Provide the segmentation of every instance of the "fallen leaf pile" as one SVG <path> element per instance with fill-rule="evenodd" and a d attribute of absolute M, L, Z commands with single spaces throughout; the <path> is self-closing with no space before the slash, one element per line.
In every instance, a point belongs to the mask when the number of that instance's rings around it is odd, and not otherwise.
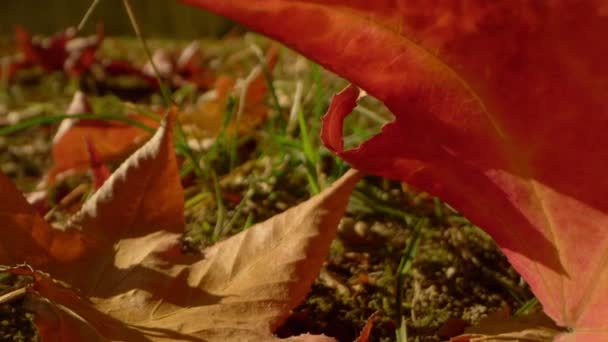
<path fill-rule="evenodd" d="M 404 181 L 440 197 L 491 234 L 513 266 L 529 284 L 548 316 L 567 331 L 557 337 L 558 341 L 608 341 L 608 321 L 606 317 L 608 298 L 608 233 L 607 161 L 608 129 L 607 45 L 602 43 L 608 31 L 608 6 L 604 0 L 590 1 L 436 1 L 400 0 L 394 1 L 182 0 L 187 3 L 222 14 L 282 42 L 354 83 L 336 97 L 325 119 L 323 136 L 326 146 L 355 167 L 366 172 Z M 342 122 L 355 106 L 359 91 L 358 86 L 382 101 L 397 118 L 384 127 L 381 133 L 352 150 L 343 150 Z"/>
<path fill-rule="evenodd" d="M 114 59 L 100 58 L 97 79 L 105 82 L 110 77 L 125 76 L 133 78 L 143 83 L 148 85 L 151 89 L 158 90 L 159 86 L 152 63 L 156 66 L 158 72 L 158 76 L 169 86 L 176 88 L 189 84 L 196 86 L 201 89 L 209 89 L 213 84 L 215 76 L 203 63 L 205 59 L 198 42 L 192 42 L 179 53 L 172 53 L 163 49 L 159 49 L 154 52 L 152 58 L 152 62 L 148 61 L 144 65 L 139 65 L 132 61 L 121 59 Z"/>
<path fill-rule="evenodd" d="M 351 192 L 361 175 L 352 170 L 326 190 L 307 201 L 209 248 L 202 255 L 182 254 L 180 240 L 184 225 L 184 197 L 172 141 L 172 129 L 176 114 L 171 110 L 153 137 L 120 166 L 62 230 L 52 228 L 25 200 L 9 179 L 0 173 L 0 262 L 8 272 L 31 277 L 30 283 L 14 291 L 13 298 L 23 297 L 26 308 L 35 314 L 35 323 L 43 341 L 278 341 L 271 333 L 289 315 L 289 311 L 303 299 L 322 265 Z M 333 341 L 325 336 L 302 335 L 286 339 L 290 341 Z"/>
<path fill-rule="evenodd" d="M 66 73 L 71 76 L 79 76 L 84 72 L 89 69 L 96 59 L 95 54 L 104 38 L 103 26 L 99 25 L 95 35 L 87 37 L 77 37 L 75 28 L 69 28 L 46 39 L 35 39 L 31 35 L 25 28 L 18 26 L 15 29 L 15 37 L 19 54 L 7 59 L 0 73 L 1 77 L 11 81 L 19 71 L 40 67 L 45 72 L 61 71 Z"/>
<path fill-rule="evenodd" d="M 61 72 L 70 77 L 90 77 L 99 85 L 107 85 L 110 77 L 129 77 L 146 85 L 152 90 L 159 90 L 159 85 L 150 62 L 141 65 L 129 60 L 107 58 L 97 54 L 105 37 L 102 25 L 98 25 L 96 34 L 85 37 L 78 36 L 75 28 L 71 27 L 48 38 L 34 37 L 24 28 L 20 26 L 15 27 L 15 38 L 18 54 L 3 58 L 0 70 L 0 79 L 5 79 L 10 82 L 14 81 L 20 73 L 41 69 L 44 73 Z M 157 67 L 161 77 L 169 86 L 177 88 L 187 84 L 195 85 L 201 89 L 208 89 L 213 83 L 215 77 L 204 63 L 205 59 L 197 42 L 193 42 L 177 54 L 161 50 L 154 51 L 153 61 Z"/>

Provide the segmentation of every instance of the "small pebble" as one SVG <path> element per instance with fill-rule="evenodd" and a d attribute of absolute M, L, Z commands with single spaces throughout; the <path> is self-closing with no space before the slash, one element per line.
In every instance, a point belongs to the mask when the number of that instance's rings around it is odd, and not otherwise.
<path fill-rule="evenodd" d="M 445 272 L 445 275 L 447 279 L 451 279 L 456 273 L 456 271 L 457 271 L 455 267 L 451 266 L 452 267 L 448 267 Z"/>
<path fill-rule="evenodd" d="M 385 224 L 381 222 L 374 222 L 371 227 L 370 230 L 374 233 L 383 238 L 391 238 L 396 234 L 395 229 L 393 229 Z"/>
<path fill-rule="evenodd" d="M 362 221 L 357 221 L 354 226 L 354 231 L 358 237 L 364 238 L 366 236 L 369 229 L 368 224 Z"/>

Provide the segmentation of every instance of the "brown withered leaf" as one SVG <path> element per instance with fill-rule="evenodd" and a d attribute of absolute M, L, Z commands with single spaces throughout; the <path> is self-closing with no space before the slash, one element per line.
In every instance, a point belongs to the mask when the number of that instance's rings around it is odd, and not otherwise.
<path fill-rule="evenodd" d="M 251 228 L 206 250 L 203 256 L 182 254 L 180 240 L 183 227 L 183 196 L 171 138 L 172 114 L 156 135 L 124 163 L 85 204 L 70 226 L 64 231 L 54 230 L 29 207 L 6 178 L 0 176 L 0 188 L 20 200 L 0 202 L 0 226 L 8 225 L 11 229 L 1 241 L 11 241 L 9 246 L 0 245 L 0 264 L 13 265 L 24 261 L 41 271 L 17 268 L 12 271 L 33 276 L 35 280 L 29 290 L 27 303 L 37 317 L 36 323 L 43 331 L 56 331 L 42 336 L 44 341 L 113 340 L 140 341 L 277 341 L 271 332 L 284 321 L 290 310 L 304 298 L 323 263 L 348 199 L 361 174 L 351 171 L 324 192 L 304 203 Z M 334 340 L 324 336 L 300 335 L 287 341 L 329 341 Z M 16 245 L 12 236 L 16 231 L 24 237 Z"/>
<path fill-rule="evenodd" d="M 541 312 L 537 312 L 529 315 L 518 317 L 511 317 L 509 309 L 505 307 L 489 315 L 480 321 L 477 325 L 466 330 L 466 334 L 451 339 L 450 342 L 498 342 L 502 341 L 517 342 L 546 342 L 553 341 L 556 336 L 565 331 L 557 326 L 548 316 Z"/>

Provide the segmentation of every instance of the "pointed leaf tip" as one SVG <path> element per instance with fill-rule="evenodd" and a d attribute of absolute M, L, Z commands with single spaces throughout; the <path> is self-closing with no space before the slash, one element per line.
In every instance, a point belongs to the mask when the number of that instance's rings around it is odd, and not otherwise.
<path fill-rule="evenodd" d="M 184 205 L 183 191 L 172 140 L 172 125 L 175 113 L 169 113 L 153 137 L 122 164 L 115 171 L 103 184 L 83 205 L 81 209 L 71 220 L 67 232 L 84 232 L 83 243 L 85 247 L 62 261 L 71 266 L 59 265 L 46 270 L 55 277 L 69 283 L 90 296 L 94 288 L 100 291 L 106 283 L 97 278 L 104 272 L 108 272 L 115 267 L 127 267 L 127 263 L 119 265 L 115 259 L 115 246 L 120 242 L 145 236 L 158 231 L 178 233 L 183 231 L 184 225 L 183 209 Z M 132 259 L 128 265 L 139 262 Z M 69 250 L 69 245 L 64 245 L 65 250 Z"/>
<path fill-rule="evenodd" d="M 274 303 L 269 309 L 273 313 L 270 325 L 273 330 L 282 323 L 289 313 L 289 309 L 300 303 L 308 292 L 312 283 L 317 276 L 327 255 L 331 242 L 334 238 L 339 221 L 343 216 L 350 196 L 355 186 L 362 176 L 357 170 L 350 170 L 330 187 L 303 203 L 252 227 L 208 249 L 205 253 L 205 269 L 213 269 L 214 277 L 206 276 L 206 286 L 210 288 L 225 287 L 229 293 L 231 288 L 239 289 L 238 297 L 246 298 L 251 297 L 271 299 Z M 266 291 L 258 293 L 262 288 Z"/>
<path fill-rule="evenodd" d="M 100 232 L 108 232 L 108 226 L 129 234 L 115 236 L 114 240 L 135 236 L 140 236 L 158 229 L 178 232 L 183 230 L 183 193 L 176 158 L 173 147 L 172 130 L 176 112 L 172 110 L 167 114 L 160 127 L 151 139 L 124 162 L 120 166 L 94 195 L 85 202 L 81 211 L 77 216 L 78 220 L 87 221 L 89 224 L 82 223 L 90 229 L 90 225 L 101 228 Z"/>

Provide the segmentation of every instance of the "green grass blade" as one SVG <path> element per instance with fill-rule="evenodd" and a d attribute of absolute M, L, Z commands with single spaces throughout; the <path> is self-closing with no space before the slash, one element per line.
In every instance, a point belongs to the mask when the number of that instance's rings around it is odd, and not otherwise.
<path fill-rule="evenodd" d="M 157 130 L 137 121 L 121 115 L 105 114 L 61 114 L 59 115 L 43 115 L 29 118 L 12 125 L 0 128 L 0 136 L 9 135 L 33 127 L 56 123 L 66 119 L 97 120 L 119 121 L 143 129 L 150 133 L 154 133 Z"/>
<path fill-rule="evenodd" d="M 401 322 L 399 326 L 396 330 L 396 336 L 397 342 L 407 342 L 408 339 L 407 334 L 407 327 L 405 321 L 402 316 L 401 321 Z"/>
<path fill-rule="evenodd" d="M 312 164 L 316 164 L 318 160 L 318 155 L 315 151 L 307 129 L 305 118 L 302 110 L 298 110 L 298 120 L 299 124 L 301 141 L 303 150 L 306 157 Z"/>
<path fill-rule="evenodd" d="M 537 298 L 532 298 L 524 303 L 512 316 L 517 317 L 532 313 L 533 312 L 537 309 L 539 308 L 540 304 Z"/>
<path fill-rule="evenodd" d="M 312 63 L 311 71 L 314 87 L 315 87 L 313 101 L 313 113 L 315 118 L 319 118 L 323 115 L 325 103 L 326 103 L 324 90 L 322 84 L 322 78 L 320 68 L 316 63 Z"/>
<path fill-rule="evenodd" d="M 403 288 L 405 277 L 410 271 L 415 260 L 422 235 L 422 230 L 428 223 L 428 219 L 424 218 L 417 221 L 412 235 L 403 251 L 399 266 L 397 272 L 397 290 L 396 294 L 397 316 L 397 320 L 400 321 L 400 328 L 396 330 L 397 340 L 401 340 L 406 341 L 407 337 L 405 331 L 405 324 L 403 314 Z M 405 340 L 403 339 L 405 335 Z"/>

